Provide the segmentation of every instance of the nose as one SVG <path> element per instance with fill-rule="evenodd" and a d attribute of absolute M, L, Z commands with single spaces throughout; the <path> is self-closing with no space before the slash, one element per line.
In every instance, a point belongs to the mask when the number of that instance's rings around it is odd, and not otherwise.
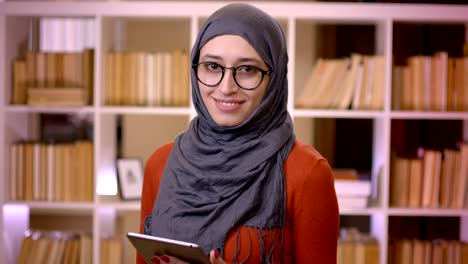
<path fill-rule="evenodd" d="M 234 79 L 232 69 L 226 69 L 222 80 L 218 86 L 218 88 L 223 94 L 228 95 L 235 93 L 240 89 Z"/>

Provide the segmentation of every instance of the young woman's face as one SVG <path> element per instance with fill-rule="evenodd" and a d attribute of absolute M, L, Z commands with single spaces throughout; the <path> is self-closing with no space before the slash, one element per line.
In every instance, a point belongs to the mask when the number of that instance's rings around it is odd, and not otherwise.
<path fill-rule="evenodd" d="M 252 90 L 246 90 L 241 88 L 234 79 L 232 69 L 226 69 L 223 77 L 220 83 L 214 86 L 208 86 L 199 81 L 199 89 L 204 103 L 212 119 L 220 126 L 226 127 L 237 126 L 247 119 L 255 110 L 259 105 L 266 92 L 269 82 L 269 75 L 264 76 L 259 86 Z M 222 35 L 212 39 L 205 44 L 200 51 L 199 63 L 212 62 L 207 64 L 199 65 L 198 72 L 199 77 L 201 77 L 201 71 L 209 72 L 220 71 L 220 67 L 218 65 L 229 68 L 243 65 L 254 66 L 262 70 L 268 70 L 268 68 L 257 52 L 246 40 L 239 36 L 235 35 Z M 248 79 L 252 77 L 252 72 L 255 72 L 252 67 L 240 67 L 237 71 L 236 78 L 239 84 L 246 86 L 253 84 Z M 262 74 L 257 71 L 257 74 Z"/>

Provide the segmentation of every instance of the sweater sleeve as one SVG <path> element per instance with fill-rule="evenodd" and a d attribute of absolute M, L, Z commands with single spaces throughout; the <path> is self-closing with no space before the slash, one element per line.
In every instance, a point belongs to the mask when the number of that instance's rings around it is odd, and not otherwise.
<path fill-rule="evenodd" d="M 339 214 L 337 200 L 334 185 L 334 181 L 330 166 L 325 159 L 318 159 L 310 168 L 302 186 L 297 202 L 294 215 L 293 240 L 295 263 L 301 264 L 308 263 L 313 263 L 332 264 L 336 263 L 336 255 L 339 226 Z"/>
<path fill-rule="evenodd" d="M 151 215 L 152 209 L 159 189 L 159 185 L 166 162 L 171 149 L 172 149 L 172 144 L 167 144 L 154 152 L 147 161 L 145 165 L 144 178 L 143 180 L 142 193 L 140 215 L 140 233 L 143 233 L 146 220 L 147 217 Z M 137 252 L 136 263 L 139 264 L 146 264 L 143 258 Z"/>

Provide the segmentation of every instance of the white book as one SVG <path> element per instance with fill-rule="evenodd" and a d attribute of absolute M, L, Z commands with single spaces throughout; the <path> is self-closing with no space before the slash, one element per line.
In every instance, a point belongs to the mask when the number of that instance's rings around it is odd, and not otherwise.
<path fill-rule="evenodd" d="M 339 180 L 335 179 L 334 183 L 335 189 L 337 196 L 361 196 L 366 197 L 370 196 L 371 192 L 371 181 L 369 180 Z"/>
<path fill-rule="evenodd" d="M 339 210 L 348 209 L 362 209 L 367 207 L 368 203 L 368 198 L 366 197 L 343 196 L 338 195 L 337 197 Z"/>
<path fill-rule="evenodd" d="M 53 19 L 44 17 L 45 18 L 40 18 L 39 23 L 39 50 L 42 52 L 51 52 L 51 48 L 52 36 L 53 32 L 51 27 L 52 21 L 52 20 Z"/>
<path fill-rule="evenodd" d="M 85 48 L 85 42 L 86 38 L 85 33 L 85 19 L 75 19 L 73 20 L 73 24 L 75 39 L 75 52 L 80 52 L 84 50 Z"/>
<path fill-rule="evenodd" d="M 53 52 L 60 52 L 64 51 L 64 24 L 63 19 L 59 18 L 50 18 L 50 28 L 51 32 L 50 49 Z"/>
<path fill-rule="evenodd" d="M 76 45 L 77 40 L 75 38 L 75 34 L 74 19 L 70 18 L 65 18 L 61 21 L 63 21 L 63 39 L 62 37 L 63 43 L 63 51 L 68 52 L 75 52 L 77 49 L 77 43 Z"/>
<path fill-rule="evenodd" d="M 84 47 L 89 49 L 94 48 L 95 44 L 95 33 L 94 24 L 95 26 L 94 19 L 89 18 L 91 19 L 84 19 L 83 24 L 84 22 Z"/>

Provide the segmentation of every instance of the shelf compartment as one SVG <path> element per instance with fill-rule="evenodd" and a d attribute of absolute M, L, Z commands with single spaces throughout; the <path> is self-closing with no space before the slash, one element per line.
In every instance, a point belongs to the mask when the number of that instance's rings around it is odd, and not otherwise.
<path fill-rule="evenodd" d="M 100 105 L 125 105 L 154 106 L 188 106 L 190 98 L 189 79 L 190 66 L 189 55 L 191 40 L 191 18 L 147 17 L 117 17 L 106 17 L 102 18 L 101 55 L 102 65 L 101 94 Z"/>
<path fill-rule="evenodd" d="M 348 24 L 341 22 L 329 22 L 299 19 L 296 23 L 296 38 L 301 41 L 296 41 L 296 46 L 291 50 L 295 52 L 294 63 L 293 95 L 295 107 L 301 109 L 334 109 L 339 111 L 349 109 L 375 110 L 384 109 L 385 95 L 385 69 L 386 61 L 383 48 L 384 38 L 377 42 L 377 35 L 385 33 L 385 21 L 354 21 Z"/>

